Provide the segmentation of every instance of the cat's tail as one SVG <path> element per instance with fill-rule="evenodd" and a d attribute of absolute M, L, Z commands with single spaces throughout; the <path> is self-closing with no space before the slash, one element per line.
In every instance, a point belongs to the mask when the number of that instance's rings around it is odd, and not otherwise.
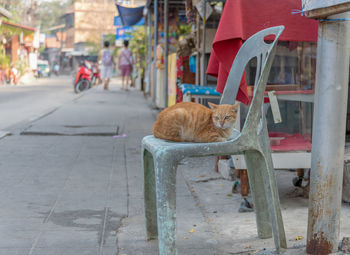
<path fill-rule="evenodd" d="M 154 124 L 153 127 L 153 131 L 152 129 L 153 134 L 156 138 L 165 139 L 166 139 L 166 137 L 163 133 L 158 130 L 160 130 L 159 125 L 158 119 Z"/>
<path fill-rule="evenodd" d="M 165 139 L 165 136 L 164 135 L 153 128 L 153 134 L 156 138 Z"/>
<path fill-rule="evenodd" d="M 158 123 L 158 121 L 156 121 L 153 127 L 153 135 L 157 138 L 170 141 L 181 142 L 183 141 L 179 135 L 178 132 L 173 126 L 168 128 L 168 129 L 161 128 L 161 124 Z"/>

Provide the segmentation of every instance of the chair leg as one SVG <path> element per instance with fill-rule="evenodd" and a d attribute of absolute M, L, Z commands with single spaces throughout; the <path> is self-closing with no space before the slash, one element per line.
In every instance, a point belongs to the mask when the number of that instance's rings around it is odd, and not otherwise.
<path fill-rule="evenodd" d="M 219 160 L 224 159 L 228 159 L 231 157 L 229 155 L 226 155 L 222 156 L 216 156 L 215 165 L 215 172 L 219 172 L 219 170 L 218 166 Z"/>
<path fill-rule="evenodd" d="M 275 244 L 277 252 L 281 252 L 287 248 L 286 238 L 284 228 L 282 216 L 281 212 L 279 196 L 276 182 L 274 170 L 272 162 L 271 153 L 265 153 L 265 169 L 261 168 L 263 172 L 263 179 L 265 188 L 265 192 L 267 195 L 268 206 L 272 225 L 272 229 L 274 237 Z"/>
<path fill-rule="evenodd" d="M 262 157 L 260 153 L 256 151 L 250 151 L 245 153 L 245 159 L 247 167 L 248 172 L 249 184 L 254 204 L 254 208 L 256 216 L 257 228 L 259 238 L 265 239 L 272 237 L 272 231 L 269 213 L 268 207 L 268 203 L 265 191 L 262 173 L 263 171 L 262 166 L 261 166 L 264 162 Z"/>
<path fill-rule="evenodd" d="M 270 147 L 270 142 L 268 138 L 268 134 L 266 124 L 262 131 L 264 133 L 260 137 L 260 142 L 262 150 L 263 156 L 265 162 L 261 165 L 261 169 L 263 174 L 263 178 L 265 190 L 267 197 L 268 204 L 272 226 L 273 233 L 274 237 L 275 247 L 276 245 L 277 252 L 281 252 L 287 248 L 286 238 L 284 228 L 282 216 L 281 212 L 280 203 L 277 185 L 275 175 L 271 154 Z"/>
<path fill-rule="evenodd" d="M 163 155 L 155 160 L 156 180 L 157 207 L 158 221 L 158 235 L 159 255 L 177 255 L 176 242 L 176 179 L 177 163 Z"/>
<path fill-rule="evenodd" d="M 242 169 L 244 170 L 239 170 L 241 171 L 240 174 L 241 191 L 241 196 L 244 197 L 248 197 L 249 193 L 249 187 L 248 174 L 246 169 Z"/>
<path fill-rule="evenodd" d="M 152 154 L 146 150 L 144 150 L 143 153 L 144 180 L 144 192 L 145 212 L 146 230 L 146 234 L 147 240 L 157 239 L 158 235 L 157 228 L 157 219 L 156 196 L 156 189 L 155 178 L 154 163 Z"/>

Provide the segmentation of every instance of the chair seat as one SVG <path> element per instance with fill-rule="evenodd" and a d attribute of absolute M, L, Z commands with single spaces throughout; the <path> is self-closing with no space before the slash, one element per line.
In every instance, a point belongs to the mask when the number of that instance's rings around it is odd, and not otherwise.
<path fill-rule="evenodd" d="M 223 142 L 202 143 L 182 142 L 177 142 L 169 141 L 157 138 L 152 135 L 144 137 L 142 143 L 146 149 L 150 151 L 152 154 L 161 151 L 178 151 L 178 153 L 183 154 L 189 156 L 200 156 L 221 155 L 219 154 L 225 155 L 229 152 L 230 153 L 234 153 L 233 143 L 237 141 L 241 134 L 238 130 L 234 129 L 232 138 L 230 140 Z M 217 149 L 220 148 L 220 150 Z"/>

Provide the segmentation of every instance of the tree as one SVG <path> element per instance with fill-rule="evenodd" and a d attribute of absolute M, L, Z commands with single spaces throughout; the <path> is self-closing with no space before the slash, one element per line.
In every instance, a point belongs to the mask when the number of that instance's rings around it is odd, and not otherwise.
<path fill-rule="evenodd" d="M 35 13 L 35 18 L 36 20 L 35 25 L 40 25 L 41 29 L 41 31 L 47 32 L 51 27 L 62 24 L 61 16 L 65 14 L 66 9 L 72 2 L 71 0 L 65 1 L 54 0 L 52 1 L 47 1 L 41 2 L 37 9 Z"/>
<path fill-rule="evenodd" d="M 0 5 L 11 13 L 13 17 L 11 20 L 17 23 L 21 23 L 23 15 L 24 9 L 25 9 L 25 5 L 23 0 L 0 0 Z"/>
<path fill-rule="evenodd" d="M 61 24 L 60 18 L 65 12 L 66 8 L 74 2 L 73 0 L 66 0 L 62 1 L 58 0 L 43 1 L 33 0 L 0 0 L 0 5 L 12 13 L 13 17 L 11 21 L 25 25 L 30 26 L 36 26 L 40 25 L 42 31 L 47 31 L 50 27 Z"/>

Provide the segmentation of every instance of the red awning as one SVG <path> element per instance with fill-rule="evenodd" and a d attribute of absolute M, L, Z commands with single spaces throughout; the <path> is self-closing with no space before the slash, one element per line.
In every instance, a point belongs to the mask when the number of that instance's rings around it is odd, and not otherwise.
<path fill-rule="evenodd" d="M 296 9 L 301 10 L 301 0 L 245 0 L 227 0 L 220 21 L 219 26 L 213 44 L 213 49 L 210 58 L 207 70 L 207 74 L 218 77 L 217 90 L 222 93 L 232 64 L 235 57 L 244 40 L 246 40 L 255 33 L 263 29 L 274 26 L 284 25 L 285 29 L 279 39 L 283 41 L 317 41 L 317 34 L 318 22 L 307 18 L 298 14 L 293 15 L 292 11 Z M 247 104 L 249 103 L 247 88 L 244 77 L 237 95 L 237 100 Z"/>

